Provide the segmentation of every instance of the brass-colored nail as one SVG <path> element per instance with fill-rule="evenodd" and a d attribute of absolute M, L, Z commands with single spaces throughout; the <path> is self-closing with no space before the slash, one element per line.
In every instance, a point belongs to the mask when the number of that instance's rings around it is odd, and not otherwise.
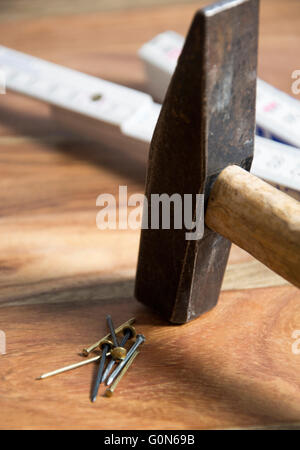
<path fill-rule="evenodd" d="M 109 338 L 110 336 L 111 338 L 111 334 L 109 333 L 101 339 L 89 347 L 82 350 L 82 354 L 85 356 L 87 356 L 99 346 L 104 340 Z M 123 328 L 127 326 L 131 326 L 135 321 L 135 319 L 134 317 L 125 322 L 117 328 L 116 327 L 115 332 L 116 334 L 120 332 Z"/>
<path fill-rule="evenodd" d="M 138 334 L 136 337 L 136 341 L 128 351 L 126 358 L 118 364 L 117 368 L 115 369 L 109 377 L 106 383 L 107 385 L 111 385 L 118 376 L 125 366 L 130 359 L 133 354 L 137 349 L 138 347 L 144 343 L 146 339 L 144 335 Z"/>
<path fill-rule="evenodd" d="M 139 353 L 139 352 L 140 351 L 136 350 L 126 364 L 122 370 L 119 375 L 114 381 L 109 388 L 107 388 L 105 392 L 105 396 L 110 397 L 112 396 L 118 384 L 121 380 L 133 362 L 136 357 Z"/>
<path fill-rule="evenodd" d="M 125 327 L 124 327 L 122 331 L 123 335 L 123 338 L 120 344 L 121 348 L 124 347 L 128 340 L 133 339 L 136 337 L 136 331 L 134 327 L 130 325 Z M 115 360 L 113 354 L 115 349 L 114 348 L 111 352 L 111 354 L 112 358 L 107 365 L 107 366 L 103 375 L 102 381 L 105 381 L 110 373 L 113 367 L 117 361 L 117 357 Z M 126 353 L 127 355 L 127 350 Z"/>
<path fill-rule="evenodd" d="M 111 356 L 114 361 L 121 361 L 125 359 L 127 354 L 127 352 L 126 348 L 119 346 L 114 348 L 111 351 Z"/>
<path fill-rule="evenodd" d="M 58 369 L 48 373 L 46 373 L 37 378 L 38 379 L 44 379 L 61 373 L 72 370 L 79 367 L 86 365 L 90 363 L 98 361 L 101 357 L 101 355 L 94 357 L 87 360 L 82 361 L 65 367 Z"/>
<path fill-rule="evenodd" d="M 127 326 L 123 327 L 122 332 L 125 338 L 125 336 L 127 336 L 126 341 L 129 339 L 134 339 L 136 336 L 136 331 L 134 327 L 130 325 L 125 325 Z M 126 335 L 129 333 L 129 336 Z"/>

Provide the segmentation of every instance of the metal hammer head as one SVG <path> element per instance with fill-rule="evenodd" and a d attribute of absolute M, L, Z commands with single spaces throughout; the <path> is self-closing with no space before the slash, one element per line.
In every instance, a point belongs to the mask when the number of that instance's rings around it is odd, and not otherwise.
<path fill-rule="evenodd" d="M 151 217 L 151 194 L 157 194 L 203 194 L 208 199 L 212 184 L 220 172 L 231 163 L 250 169 L 253 153 L 254 140 L 258 18 L 258 0 L 229 0 L 212 5 L 197 12 L 191 26 L 175 72 L 172 78 L 151 143 L 146 186 L 146 196 L 148 200 L 148 217 Z M 142 229 L 135 292 L 137 299 L 161 312 L 172 323 L 184 323 L 215 306 L 218 298 L 230 248 L 230 242 L 205 226 L 203 239 L 186 241 L 184 229 L 153 229 Z"/>

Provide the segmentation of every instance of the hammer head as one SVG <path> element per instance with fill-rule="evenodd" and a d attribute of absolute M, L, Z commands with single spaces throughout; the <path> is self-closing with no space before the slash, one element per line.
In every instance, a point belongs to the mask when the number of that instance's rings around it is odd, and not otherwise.
<path fill-rule="evenodd" d="M 249 170 L 253 155 L 254 140 L 258 18 L 258 0 L 232 0 L 220 2 L 197 12 L 193 21 L 166 96 L 150 147 L 146 186 L 146 196 L 148 200 L 148 217 L 151 217 L 151 195 L 166 193 L 170 196 L 174 194 L 203 194 L 207 201 L 213 183 L 220 172 L 229 165 L 235 164 Z M 186 229 L 150 229 L 142 229 L 135 291 L 137 299 L 161 312 L 172 323 L 184 323 L 215 306 L 218 298 L 230 248 L 230 242 L 205 226 L 204 235 L 200 240 L 186 241 Z M 194 218 L 196 205 L 194 201 Z"/>

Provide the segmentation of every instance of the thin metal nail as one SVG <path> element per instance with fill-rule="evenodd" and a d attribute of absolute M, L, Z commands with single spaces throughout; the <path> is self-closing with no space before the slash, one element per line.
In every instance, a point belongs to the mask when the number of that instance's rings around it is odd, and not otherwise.
<path fill-rule="evenodd" d="M 119 345 L 116 335 L 115 330 L 112 320 L 112 319 L 110 315 L 107 315 L 106 318 L 110 332 L 114 346 L 116 347 L 120 346 Z"/>
<path fill-rule="evenodd" d="M 87 356 L 101 344 L 104 340 L 109 339 L 111 335 L 110 336 L 110 333 L 105 336 L 90 346 L 82 350 L 82 354 L 85 356 Z M 123 328 L 127 326 L 131 326 L 135 321 L 136 319 L 133 317 L 119 326 L 119 327 L 115 329 L 115 332 L 116 334 L 120 332 Z"/>
<path fill-rule="evenodd" d="M 44 379 L 61 373 L 72 370 L 79 367 L 98 361 L 101 357 L 100 355 L 95 357 L 82 361 L 65 367 L 55 370 L 51 372 L 46 373 L 37 378 L 37 380 L 40 379 Z"/>
<path fill-rule="evenodd" d="M 102 352 L 99 366 L 97 376 L 93 390 L 91 400 L 93 402 L 95 402 L 98 394 L 99 387 L 102 381 L 102 379 L 104 368 L 105 363 L 107 355 L 108 352 L 111 347 L 112 342 L 111 344 L 109 341 L 105 341 L 102 346 Z"/>
<path fill-rule="evenodd" d="M 103 375 L 102 382 L 104 382 L 107 378 L 113 367 L 116 363 L 116 361 L 117 360 L 111 359 L 108 364 Z M 121 347 L 124 347 L 127 341 L 131 338 L 132 334 L 131 330 L 129 329 L 126 330 L 124 336 L 120 344 Z"/>
<path fill-rule="evenodd" d="M 136 350 L 129 359 L 126 364 L 123 368 L 118 376 L 114 381 L 109 388 L 107 388 L 105 392 L 105 396 L 111 397 L 113 394 L 117 386 L 129 368 L 138 354 L 141 353 L 137 350 Z"/>
<path fill-rule="evenodd" d="M 117 367 L 113 372 L 108 379 L 106 384 L 109 385 L 113 382 L 118 375 L 126 364 L 127 362 L 138 347 L 146 341 L 144 340 L 146 340 L 144 336 L 140 334 L 139 333 L 136 337 L 136 341 L 135 342 L 129 350 L 126 357 L 123 361 L 119 363 Z"/>
<path fill-rule="evenodd" d="M 111 351 L 111 355 L 113 360 L 120 361 L 124 360 L 127 354 L 127 351 L 125 347 L 124 348 L 125 343 L 123 346 L 121 345 L 117 347 L 114 347 Z M 134 327 L 129 325 L 129 326 L 124 327 L 122 331 L 124 335 L 127 331 L 129 331 L 131 336 L 130 335 L 130 339 L 133 339 L 136 335 L 136 331 Z"/>

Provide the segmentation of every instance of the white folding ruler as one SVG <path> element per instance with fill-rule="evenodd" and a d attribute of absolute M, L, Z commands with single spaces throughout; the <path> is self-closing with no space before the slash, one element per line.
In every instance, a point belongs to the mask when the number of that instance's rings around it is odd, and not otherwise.
<path fill-rule="evenodd" d="M 135 158 L 144 162 L 147 160 L 149 144 L 159 115 L 161 105 L 154 102 L 150 95 L 76 71 L 0 46 L 0 70 L 5 75 L 7 89 L 46 102 L 54 108 L 56 117 L 69 127 L 90 137 L 104 140 L 109 142 L 113 136 L 114 140 L 118 139 L 121 151 L 124 142 L 130 140 L 130 146 L 126 145 L 126 152 L 133 154 Z M 285 176 L 280 175 L 283 170 L 274 167 L 269 161 L 274 161 L 272 141 L 260 139 L 256 147 L 260 149 L 255 152 L 252 172 L 269 181 L 278 184 L 300 191 L 300 171 L 294 170 L 300 163 L 298 150 L 292 149 L 288 152 L 284 151 L 285 163 Z M 280 150 L 277 143 L 276 152 Z M 290 168 L 294 171 L 289 174 Z"/>
<path fill-rule="evenodd" d="M 257 83 L 256 116 L 257 134 L 281 142 L 300 148 L 300 102 L 292 97 L 286 94 L 258 78 Z M 154 98 L 162 103 L 172 75 L 174 71 L 184 43 L 184 37 L 177 33 L 172 31 L 167 31 L 158 35 L 142 46 L 139 51 L 139 55 L 144 64 L 148 82 L 148 88 L 149 92 Z"/>

